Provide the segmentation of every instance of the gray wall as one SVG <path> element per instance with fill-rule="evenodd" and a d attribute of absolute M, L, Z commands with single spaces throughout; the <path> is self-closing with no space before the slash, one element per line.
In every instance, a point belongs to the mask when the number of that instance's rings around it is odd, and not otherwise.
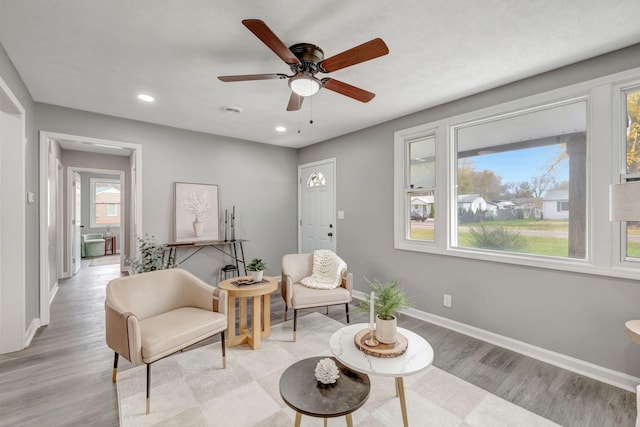
<path fill-rule="evenodd" d="M 348 135 L 301 149 L 297 161 L 302 164 L 330 157 L 337 157 L 337 210 L 345 210 L 345 219 L 337 222 L 337 250 L 354 274 L 355 288 L 362 291 L 368 290 L 364 278 L 399 279 L 411 295 L 418 309 L 631 375 L 640 376 L 640 347 L 631 343 L 624 333 L 624 321 L 640 317 L 640 283 L 635 281 L 527 267 L 394 249 L 393 234 L 393 148 L 395 131 L 560 87 L 573 83 L 640 66 L 640 44 L 632 48 L 610 54 L 414 114 Z M 443 308 L 443 293 L 453 295 L 453 309 Z"/>
<path fill-rule="evenodd" d="M 0 75 L 25 109 L 27 146 L 26 151 L 26 174 L 25 178 L 26 190 L 36 194 L 35 203 L 26 204 L 26 275 L 25 303 L 26 307 L 25 313 L 26 327 L 28 327 L 33 319 L 39 317 L 39 263 L 32 261 L 39 259 L 39 231 L 38 200 L 39 196 L 38 181 L 38 143 L 34 117 L 34 101 L 1 44 L 0 45 Z"/>
<path fill-rule="evenodd" d="M 38 130 L 142 144 L 142 229 L 139 235 L 154 235 L 160 243 L 173 241 L 173 228 L 174 208 L 173 202 L 174 182 L 186 182 L 218 184 L 221 211 L 236 205 L 236 237 L 249 240 L 244 247 L 247 260 L 256 257 L 266 260 L 270 274 L 279 275 L 282 254 L 297 251 L 296 219 L 297 215 L 297 150 L 177 129 L 38 103 L 36 107 L 37 125 Z M 219 267 L 229 262 L 229 258 L 211 248 L 205 248 L 182 266 L 212 284 L 217 281 Z M 190 250 L 179 249 L 179 260 Z"/>

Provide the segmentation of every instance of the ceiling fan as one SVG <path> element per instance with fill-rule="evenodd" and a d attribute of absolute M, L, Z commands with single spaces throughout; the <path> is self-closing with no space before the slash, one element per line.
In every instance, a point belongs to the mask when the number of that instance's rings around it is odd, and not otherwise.
<path fill-rule="evenodd" d="M 288 83 L 292 91 L 287 108 L 289 112 L 301 109 L 304 97 L 315 95 L 322 87 L 362 102 L 368 102 L 375 97 L 374 93 L 359 88 L 332 78 L 327 77 L 320 79 L 316 78 L 316 73 L 329 73 L 388 54 L 389 50 L 382 39 L 377 38 L 326 59 L 321 48 L 309 43 L 300 43 L 287 47 L 269 28 L 263 21 L 255 19 L 242 20 L 243 24 L 289 66 L 293 74 L 289 75 L 280 73 L 245 75 L 219 76 L 218 79 L 224 82 L 277 79 L 289 79 Z"/>

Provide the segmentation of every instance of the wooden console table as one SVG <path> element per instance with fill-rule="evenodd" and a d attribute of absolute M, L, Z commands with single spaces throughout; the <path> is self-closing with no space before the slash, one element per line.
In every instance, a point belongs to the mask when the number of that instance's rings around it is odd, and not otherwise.
<path fill-rule="evenodd" d="M 236 239 L 237 240 L 219 241 L 221 240 L 213 241 L 179 242 L 173 242 L 165 245 L 165 251 L 168 250 L 168 255 L 169 259 L 173 259 L 176 265 L 179 266 L 205 247 L 211 247 L 223 253 L 233 259 L 232 260 L 239 274 L 240 263 L 244 270 L 244 275 L 247 275 L 246 264 L 244 255 L 243 244 L 248 240 Z M 178 261 L 177 254 L 177 248 L 189 248 L 194 249 L 184 258 Z M 163 263 L 164 261 L 164 252 L 163 254 Z"/>

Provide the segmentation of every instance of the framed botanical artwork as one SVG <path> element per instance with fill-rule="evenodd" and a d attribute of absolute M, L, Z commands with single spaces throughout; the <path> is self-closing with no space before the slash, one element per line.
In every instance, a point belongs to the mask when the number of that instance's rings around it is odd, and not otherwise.
<path fill-rule="evenodd" d="M 218 186 L 211 184 L 202 184 L 175 182 L 174 201 L 174 234 L 175 242 L 185 242 L 208 241 L 219 240 L 219 217 Z"/>

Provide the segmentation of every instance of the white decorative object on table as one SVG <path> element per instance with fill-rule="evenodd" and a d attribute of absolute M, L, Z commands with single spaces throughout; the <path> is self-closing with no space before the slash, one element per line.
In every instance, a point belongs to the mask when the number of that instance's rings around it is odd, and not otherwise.
<path fill-rule="evenodd" d="M 315 376 L 317 380 L 323 384 L 332 384 L 336 382 L 339 377 L 340 372 L 334 360 L 330 358 L 325 358 L 320 360 L 316 366 L 315 371 Z"/>

